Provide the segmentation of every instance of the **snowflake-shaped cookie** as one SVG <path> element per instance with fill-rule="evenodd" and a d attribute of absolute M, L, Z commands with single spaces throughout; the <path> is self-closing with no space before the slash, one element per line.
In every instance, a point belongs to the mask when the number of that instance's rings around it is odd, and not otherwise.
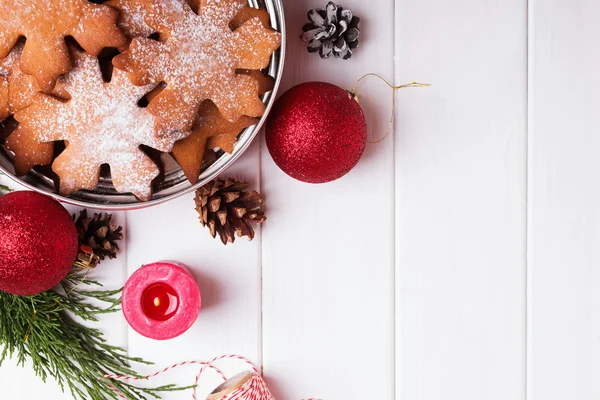
<path fill-rule="evenodd" d="M 244 129 L 257 123 L 257 119 L 245 116 L 243 116 L 235 122 L 230 122 L 224 119 L 218 109 L 212 102 L 207 100 L 201 106 L 193 126 L 191 135 L 186 138 L 177 142 L 174 147 L 172 152 L 173 156 L 182 169 L 190 183 L 194 184 L 197 183 L 201 171 L 202 163 L 209 138 L 218 137 L 233 137 L 233 143 L 240 132 Z"/>
<path fill-rule="evenodd" d="M 86 0 L 0 0 L 0 58 L 6 57 L 22 35 L 27 38 L 21 61 L 21 67 L 24 72 L 34 76 L 42 89 L 47 92 L 52 90 L 59 76 L 68 72 L 72 66 L 65 41 L 66 36 L 72 36 L 89 54 L 98 55 L 104 47 L 123 47 L 126 43 L 126 38 L 116 25 L 118 11 L 105 5 L 94 4 Z"/>
<path fill-rule="evenodd" d="M 237 121 L 233 123 L 225 120 L 221 115 L 218 116 L 213 116 L 213 118 L 218 118 L 220 126 L 228 128 L 220 130 L 216 135 L 209 136 L 206 144 L 207 148 L 212 149 L 218 148 L 229 154 L 233 153 L 234 147 L 241 130 L 258 122 L 259 120 L 243 116 Z M 259 94 L 262 95 L 272 90 L 275 83 L 274 79 L 258 70 L 238 70 L 238 73 L 244 74 L 256 79 L 259 84 Z M 199 113 L 198 119 L 201 118 L 202 113 Z M 194 129 L 191 134 L 194 135 Z M 197 125 L 198 121 L 194 123 Z"/>
<path fill-rule="evenodd" d="M 71 100 L 63 101 L 42 93 L 35 94 L 33 105 L 17 113 L 15 117 L 20 124 L 16 132 L 43 142 L 66 140 L 67 149 L 57 157 L 53 164 L 53 170 L 60 176 L 60 193 L 67 196 L 79 189 L 93 190 L 98 183 L 101 164 L 110 165 L 113 184 L 118 192 L 130 192 L 142 200 L 148 200 L 151 196 L 151 182 L 160 173 L 159 169 L 140 148 L 142 144 L 164 152 L 171 152 L 174 140 L 157 138 L 154 134 L 154 118 L 146 109 L 138 107 L 138 101 L 155 86 L 151 85 L 138 87 L 131 84 L 123 72 L 115 70 L 109 83 L 104 82 L 97 58 L 76 51 L 72 55 L 75 68 L 58 82 L 71 96 Z"/>
<path fill-rule="evenodd" d="M 278 32 L 265 28 L 259 18 L 253 18 L 232 32 L 228 24 L 247 3 L 243 0 L 202 0 L 197 15 L 184 0 L 164 0 L 155 4 L 145 18 L 146 23 L 161 34 L 161 42 L 141 37 L 133 40 L 128 50 L 113 60 L 115 67 L 127 71 L 132 82 L 137 85 L 165 82 L 167 86 L 148 106 L 148 110 L 157 117 L 157 135 L 167 136 L 176 131 L 190 131 L 201 103 L 208 99 L 213 101 L 227 120 L 236 122 L 242 115 L 261 116 L 264 112 L 264 105 L 258 97 L 258 83 L 250 77 L 236 74 L 236 69 L 260 69 L 268 66 L 272 52 L 281 45 L 281 36 Z"/>
<path fill-rule="evenodd" d="M 6 58 L 0 60 L 0 72 L 1 78 L 0 83 L 0 119 L 5 118 L 31 105 L 35 94 L 41 90 L 33 76 L 23 73 L 20 68 L 20 60 L 23 49 L 23 43 L 19 43 Z M 46 165 L 52 162 L 54 151 L 54 144 L 35 141 L 30 137 L 23 137 L 13 131 L 8 138 L 6 144 L 7 148 L 15 153 L 15 172 L 18 176 L 25 175 L 34 165 Z M 52 92 L 56 97 L 67 98 L 68 94 L 56 87 Z"/>

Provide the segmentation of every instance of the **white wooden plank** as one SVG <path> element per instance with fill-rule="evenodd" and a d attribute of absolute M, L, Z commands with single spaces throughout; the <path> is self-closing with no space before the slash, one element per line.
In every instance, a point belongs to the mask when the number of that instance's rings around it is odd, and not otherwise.
<path fill-rule="evenodd" d="M 551 400 L 566 399 L 591 400 L 600 398 L 600 307 L 598 290 L 600 284 L 598 243 L 600 239 L 600 162 L 597 155 L 600 150 L 600 116 L 596 108 L 600 102 L 600 56 L 596 44 L 600 31 L 600 4 L 596 1 L 569 1 L 546 0 L 530 2 L 530 121 L 529 256 L 530 273 L 529 278 L 530 311 L 529 316 L 529 375 L 528 386 L 529 400 Z"/>
<path fill-rule="evenodd" d="M 71 399 L 70 394 L 64 394 L 56 383 L 50 378 L 46 384 L 36 377 L 29 363 L 23 367 L 17 367 L 15 360 L 9 360 L 0 369 L 0 400 L 6 399 L 17 400 L 27 400 L 40 397 L 51 400 L 56 399 Z M 124 240 L 120 247 L 120 251 L 117 259 L 103 261 L 99 267 L 88 275 L 91 278 L 102 282 L 106 289 L 116 289 L 122 286 L 126 278 L 127 250 Z M 105 334 L 105 338 L 112 344 L 127 348 L 127 325 L 120 313 L 101 315 L 99 324 L 89 324 L 99 326 Z M 115 223 L 124 226 L 125 231 L 127 231 L 125 212 L 112 213 Z M 0 183 L 15 189 L 21 189 L 21 186 L 16 184 L 4 176 L 0 176 Z M 81 208 L 66 206 L 71 213 L 77 213 Z M 93 214 L 93 209 L 88 211 Z"/>
<path fill-rule="evenodd" d="M 397 398 L 408 400 L 500 400 L 525 398 L 526 156 L 527 1 L 484 2 L 476 0 L 396 0 L 396 77 L 398 82 L 420 80 L 434 84 L 430 89 L 401 92 L 396 122 L 397 308 Z"/>
<path fill-rule="evenodd" d="M 275 397 L 281 399 L 298 399 L 312 396 L 327 399 L 393 399 L 393 284 L 393 182 L 394 176 L 392 135 L 379 145 L 369 145 L 363 158 L 355 169 L 338 181 L 322 185 L 311 185 L 294 181 L 277 168 L 262 141 L 262 187 L 267 199 L 268 220 L 263 229 L 263 346 L 265 374 Z M 368 72 L 376 72 L 393 78 L 393 0 L 347 0 L 342 4 L 362 18 L 362 42 L 351 61 L 322 60 L 316 55 L 308 53 L 299 37 L 308 9 L 326 6 L 322 0 L 286 0 L 288 51 L 283 91 L 298 83 L 314 80 L 327 81 L 349 89 L 359 77 Z M 362 105 L 367 116 L 372 139 L 385 134 L 391 106 L 389 89 L 377 82 L 369 81 L 360 87 Z"/>
<path fill-rule="evenodd" d="M 189 360 L 207 360 L 225 353 L 241 354 L 260 364 L 261 358 L 261 309 L 260 254 L 261 244 L 260 227 L 254 241 L 239 239 L 232 245 L 224 246 L 219 239 L 213 239 L 206 228 L 199 224 L 192 195 L 187 195 L 160 206 L 128 213 L 129 236 L 128 271 L 130 275 L 142 265 L 162 260 L 176 260 L 190 267 L 199 285 L 202 296 L 202 307 L 198 321 L 189 331 L 177 338 L 166 341 L 156 341 L 145 338 L 130 329 L 129 343 L 130 355 L 141 356 L 155 362 L 157 366 L 141 367 L 140 372 L 149 373 L 174 363 Z M 255 188 L 259 188 L 259 160 L 258 143 L 254 143 L 249 149 L 223 176 L 246 180 Z M 161 379 L 155 379 L 150 383 L 178 383 L 184 385 L 192 384 L 198 367 L 184 367 L 177 371 L 166 375 Z M 183 398 L 181 392 L 162 396 L 166 400 Z M 203 386 L 199 393 L 212 391 L 216 385 L 209 388 Z"/>

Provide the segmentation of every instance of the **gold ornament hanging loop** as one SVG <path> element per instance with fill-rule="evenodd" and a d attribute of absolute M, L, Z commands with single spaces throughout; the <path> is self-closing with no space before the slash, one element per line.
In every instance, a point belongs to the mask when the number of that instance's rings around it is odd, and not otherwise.
<path fill-rule="evenodd" d="M 367 141 L 367 143 L 372 144 L 376 144 L 381 142 L 388 136 L 391 131 L 395 119 L 396 101 L 396 91 L 401 89 L 412 88 L 419 88 L 432 86 L 429 84 L 414 82 L 409 83 L 403 85 L 395 86 L 379 74 L 373 73 L 368 73 L 361 77 L 354 85 L 350 91 L 351 94 L 358 103 L 359 99 L 359 96 L 356 89 L 360 82 L 367 78 L 372 76 L 377 78 L 384 82 L 388 86 L 393 90 L 392 95 L 392 105 L 391 116 L 388 125 L 387 131 L 383 137 L 375 141 Z"/>

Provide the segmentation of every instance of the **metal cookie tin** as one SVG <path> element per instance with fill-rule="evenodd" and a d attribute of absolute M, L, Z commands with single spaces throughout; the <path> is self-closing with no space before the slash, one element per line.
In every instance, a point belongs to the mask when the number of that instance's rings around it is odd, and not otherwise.
<path fill-rule="evenodd" d="M 30 189 L 50 195 L 60 201 L 83 207 L 111 210 L 130 210 L 148 207 L 160 204 L 192 191 L 212 180 L 223 172 L 247 149 L 262 127 L 273 104 L 281 81 L 285 56 L 286 35 L 284 13 L 281 0 L 248 0 L 250 6 L 267 10 L 270 14 L 272 27 L 282 33 L 282 47 L 273 54 L 267 72 L 276 80 L 274 90 L 263 96 L 263 101 L 267 107 L 264 115 L 256 125 L 246 129 L 239 137 L 232 154 L 223 154 L 213 163 L 202 172 L 198 184 L 192 185 L 188 182 L 183 172 L 171 157 L 163 154 L 162 160 L 164 164 L 164 180 L 154 186 L 154 192 L 151 200 L 144 202 L 138 201 L 132 194 L 116 192 L 113 188 L 108 174 L 103 173 L 96 189 L 92 191 L 79 191 L 68 197 L 60 196 L 57 192 L 50 168 L 36 168 L 27 175 L 21 178 L 14 176 L 13 154 L 3 146 L 0 147 L 0 170 L 12 179 Z"/>

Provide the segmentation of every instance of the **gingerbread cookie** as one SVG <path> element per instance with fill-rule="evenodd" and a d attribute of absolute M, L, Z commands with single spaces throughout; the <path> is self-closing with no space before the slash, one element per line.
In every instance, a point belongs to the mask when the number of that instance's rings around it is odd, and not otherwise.
<path fill-rule="evenodd" d="M 229 122 L 223 117 L 216 106 L 212 101 L 206 100 L 201 106 L 190 136 L 177 142 L 174 147 L 172 152 L 173 156 L 184 172 L 189 181 L 193 184 L 197 182 L 201 171 L 202 163 L 208 138 L 222 135 L 228 137 L 237 136 L 242 130 L 257 123 L 257 119 L 249 117 L 243 116 L 235 122 Z"/>
<path fill-rule="evenodd" d="M 189 181 L 193 184 L 197 182 L 205 159 L 202 154 L 215 155 L 212 149 L 217 148 L 232 154 L 236 142 L 241 131 L 246 128 L 257 123 L 258 119 L 244 116 L 234 122 L 226 121 L 213 103 L 205 100 L 201 107 L 190 136 L 176 143 L 173 152 L 174 157 L 181 167 Z M 235 30 L 251 19 L 258 18 L 266 28 L 269 28 L 269 14 L 264 10 L 244 6 L 232 20 L 229 25 L 231 29 Z M 247 75 L 255 79 L 259 84 L 259 94 L 263 94 L 272 90 L 276 80 L 258 70 L 238 69 L 236 73 Z M 198 0 L 187 0 L 191 7 L 197 12 L 200 5 Z"/>
<path fill-rule="evenodd" d="M 234 30 L 237 29 L 247 22 L 255 18 L 261 21 L 261 22 L 265 28 L 270 29 L 270 17 L 267 11 L 263 9 L 257 9 L 246 6 L 238 13 L 230 23 L 230 28 Z M 236 72 L 240 74 L 248 75 L 256 79 L 259 83 L 259 94 L 262 95 L 274 89 L 275 79 L 259 70 L 243 69 L 238 69 Z"/>
<path fill-rule="evenodd" d="M 242 129 L 237 129 L 237 122 L 242 121 L 249 122 L 248 117 L 242 117 L 235 123 L 229 123 L 231 128 L 231 129 L 221 132 L 217 135 L 214 135 L 208 138 L 207 145 L 208 150 L 218 148 L 229 154 L 233 153 L 234 146 Z M 273 89 L 275 82 L 274 78 L 264 74 L 260 71 L 256 70 L 238 70 L 238 72 L 252 77 L 259 82 L 259 94 L 265 94 Z M 259 122 L 256 119 L 254 123 Z"/>
<path fill-rule="evenodd" d="M 27 39 L 20 62 L 21 68 L 24 72 L 35 77 L 39 86 L 48 93 L 53 89 L 59 76 L 68 72 L 71 68 L 68 49 L 65 42 L 66 36 L 72 36 L 89 54 L 98 55 L 104 47 L 122 47 L 128 41 L 116 25 L 118 11 L 105 5 L 94 4 L 86 0 L 1 0 L 0 4 L 0 58 L 7 57 L 19 38 L 23 36 Z"/>
<path fill-rule="evenodd" d="M 204 154 L 215 154 L 211 149 L 218 148 L 231 154 L 240 133 L 244 129 L 257 123 L 259 119 L 243 116 L 235 122 L 227 121 L 212 102 L 207 100 L 201 106 L 189 137 L 181 140 L 174 145 L 173 156 L 181 167 L 189 181 L 193 184 L 197 183 L 205 159 Z M 263 94 L 272 90 L 274 85 L 274 79 L 258 70 L 238 70 L 238 73 L 242 73 L 252 77 L 259 82 L 259 94 Z"/>
<path fill-rule="evenodd" d="M 104 82 L 97 59 L 84 53 L 73 52 L 74 68 L 70 73 L 60 78 L 59 83 L 70 95 L 71 99 L 65 102 L 43 93 L 36 93 L 32 106 L 16 113 L 15 117 L 20 124 L 16 132 L 42 142 L 65 140 L 68 146 L 54 161 L 52 168 L 60 176 L 60 193 L 67 196 L 79 189 L 92 190 L 98 183 L 101 165 L 106 164 L 110 166 L 113 184 L 118 192 L 130 192 L 144 201 L 151 198 L 151 182 L 159 173 L 159 169 L 140 149 L 141 144 L 166 152 L 172 151 L 174 139 L 157 139 L 154 134 L 154 117 L 145 109 L 138 106 L 138 102 L 154 85 L 137 87 L 131 84 L 123 72 L 115 70 L 110 82 Z"/>
<path fill-rule="evenodd" d="M 23 51 L 24 43 L 17 44 L 8 56 L 0 61 L 0 73 L 6 82 L 6 93 L 2 89 L 2 102 L 6 105 L 0 108 L 4 113 L 5 118 L 31 105 L 35 93 L 41 90 L 33 76 L 23 73 L 20 68 L 20 59 Z M 20 176 L 24 175 L 36 165 L 46 165 L 52 162 L 54 151 L 54 143 L 44 143 L 36 141 L 29 137 L 23 137 L 18 133 L 13 132 L 8 138 L 6 145 L 8 149 L 15 153 L 15 175 Z M 68 94 L 56 86 L 52 94 L 61 98 L 68 98 Z"/>
<path fill-rule="evenodd" d="M 15 154 L 14 164 L 16 177 L 26 175 L 35 165 L 48 165 L 53 162 L 54 150 L 54 142 L 41 142 L 37 137 L 25 134 L 17 128 L 9 136 L 6 142 L 6 147 Z"/>
<path fill-rule="evenodd" d="M 230 28 L 234 30 L 237 29 L 247 22 L 255 18 L 261 21 L 261 22 L 265 28 L 270 29 L 270 17 L 267 11 L 263 9 L 257 9 L 246 6 L 238 13 L 230 23 Z M 236 72 L 240 74 L 248 75 L 256 79 L 259 83 L 259 94 L 264 94 L 274 89 L 275 79 L 259 70 L 243 69 L 238 69 Z"/>
<path fill-rule="evenodd" d="M 281 34 L 265 27 L 259 18 L 253 18 L 234 31 L 230 30 L 229 23 L 245 6 L 245 0 L 203 0 L 197 15 L 184 0 L 163 0 L 155 5 L 152 12 L 146 16 L 146 23 L 161 34 L 161 42 L 145 38 L 135 38 L 127 51 L 113 59 L 114 67 L 127 71 L 132 82 L 137 85 L 165 82 L 167 87 L 149 103 L 148 109 L 157 119 L 157 136 L 167 136 L 176 131 L 190 132 L 202 101 L 209 99 L 213 101 L 228 121 L 237 121 L 242 115 L 261 116 L 266 108 L 258 96 L 258 83 L 253 79 L 242 74 L 236 74 L 236 69 L 260 69 L 268 66 L 271 54 L 281 45 Z"/>

